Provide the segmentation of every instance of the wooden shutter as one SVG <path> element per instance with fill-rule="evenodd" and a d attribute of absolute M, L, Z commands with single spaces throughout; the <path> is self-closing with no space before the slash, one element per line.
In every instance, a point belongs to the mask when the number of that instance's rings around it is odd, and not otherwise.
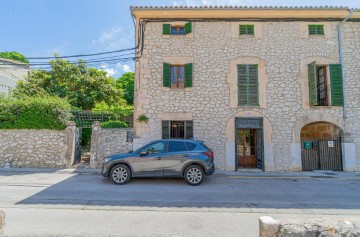
<path fill-rule="evenodd" d="M 185 139 L 193 139 L 193 121 L 185 121 Z"/>
<path fill-rule="evenodd" d="M 192 79 L 193 75 L 192 71 L 193 71 L 192 63 L 188 64 L 185 64 L 185 88 L 192 87 Z"/>
<path fill-rule="evenodd" d="M 163 34 L 166 35 L 170 35 L 171 28 L 170 24 L 163 24 Z"/>
<path fill-rule="evenodd" d="M 192 24 L 193 23 L 189 22 L 185 24 L 185 34 L 188 34 L 192 32 Z"/>
<path fill-rule="evenodd" d="M 239 34 L 242 35 L 254 35 L 254 25 L 239 25 Z"/>
<path fill-rule="evenodd" d="M 171 68 L 170 64 L 166 63 L 163 63 L 163 86 L 165 87 L 169 87 L 170 89 L 171 83 Z"/>
<path fill-rule="evenodd" d="M 162 139 L 169 139 L 170 137 L 170 121 L 162 121 Z"/>
<path fill-rule="evenodd" d="M 315 61 L 310 64 L 308 64 L 308 80 L 309 92 L 309 96 L 310 106 L 314 106 L 318 105 L 318 93 L 317 84 L 316 65 L 316 61 Z"/>
<path fill-rule="evenodd" d="M 258 65 L 238 65 L 238 104 L 241 105 L 251 105 L 258 106 Z"/>
<path fill-rule="evenodd" d="M 343 106 L 344 102 L 343 104 L 343 86 L 342 69 L 341 64 L 331 64 L 329 65 L 330 71 L 331 91 L 332 106 Z"/>
<path fill-rule="evenodd" d="M 308 25 L 309 33 L 309 35 L 324 35 L 324 25 Z"/>
<path fill-rule="evenodd" d="M 258 65 L 247 65 L 248 69 L 248 105 L 252 105 L 257 106 L 258 104 Z"/>

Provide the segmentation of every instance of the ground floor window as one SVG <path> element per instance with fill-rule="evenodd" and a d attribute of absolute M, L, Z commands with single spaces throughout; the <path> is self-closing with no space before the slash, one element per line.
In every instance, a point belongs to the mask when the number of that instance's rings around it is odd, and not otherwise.
<path fill-rule="evenodd" d="M 165 139 L 192 139 L 193 137 L 193 121 L 188 120 L 186 121 L 162 121 L 162 138 Z"/>

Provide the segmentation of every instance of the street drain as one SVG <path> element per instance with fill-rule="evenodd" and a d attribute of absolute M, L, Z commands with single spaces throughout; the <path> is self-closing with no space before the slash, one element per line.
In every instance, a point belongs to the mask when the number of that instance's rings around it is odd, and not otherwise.
<path fill-rule="evenodd" d="M 330 176 L 309 176 L 312 178 L 326 178 L 331 179 L 335 177 Z"/>

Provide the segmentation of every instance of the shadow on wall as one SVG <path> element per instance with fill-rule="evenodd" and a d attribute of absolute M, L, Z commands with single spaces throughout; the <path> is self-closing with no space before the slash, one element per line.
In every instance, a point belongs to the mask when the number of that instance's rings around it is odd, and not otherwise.
<path fill-rule="evenodd" d="M 47 205 L 74 205 L 97 206 L 117 206 L 122 207 L 126 206 L 149 207 L 197 207 L 220 208 L 276 208 L 283 209 L 287 208 L 298 209 L 337 209 L 360 210 L 360 205 L 357 198 L 360 193 L 360 189 L 356 189 L 348 180 L 336 180 L 336 188 L 334 188 L 334 181 L 323 181 L 307 179 L 290 180 L 278 179 L 230 179 L 224 176 L 208 176 L 201 185 L 195 187 L 187 185 L 181 178 L 150 178 L 146 179 L 138 178 L 125 185 L 114 185 L 106 178 L 99 175 L 77 174 L 53 185 L 44 190 L 17 203 L 23 205 L 32 205 L 36 204 Z M 346 202 L 341 198 L 343 193 L 347 193 Z"/>

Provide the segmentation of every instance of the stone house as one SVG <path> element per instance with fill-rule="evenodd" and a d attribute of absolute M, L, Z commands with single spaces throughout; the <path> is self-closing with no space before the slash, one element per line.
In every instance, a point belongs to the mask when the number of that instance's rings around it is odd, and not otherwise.
<path fill-rule="evenodd" d="M 202 140 L 214 150 L 216 167 L 223 170 L 235 170 L 253 168 L 268 171 L 284 171 L 327 170 L 360 171 L 360 12 L 346 8 L 324 7 L 315 8 L 219 7 L 130 7 L 136 23 L 136 34 L 137 54 L 135 82 L 135 119 L 142 114 L 149 118 L 148 123 L 135 123 L 134 149 L 154 139 L 169 138 L 191 138 Z"/>
<path fill-rule="evenodd" d="M 28 74 L 30 70 L 28 65 L 24 63 L 8 59 L 2 58 L 0 58 L 0 94 L 2 93 L 7 94 L 9 90 L 16 87 L 16 83 L 20 80 L 23 80 Z"/>

